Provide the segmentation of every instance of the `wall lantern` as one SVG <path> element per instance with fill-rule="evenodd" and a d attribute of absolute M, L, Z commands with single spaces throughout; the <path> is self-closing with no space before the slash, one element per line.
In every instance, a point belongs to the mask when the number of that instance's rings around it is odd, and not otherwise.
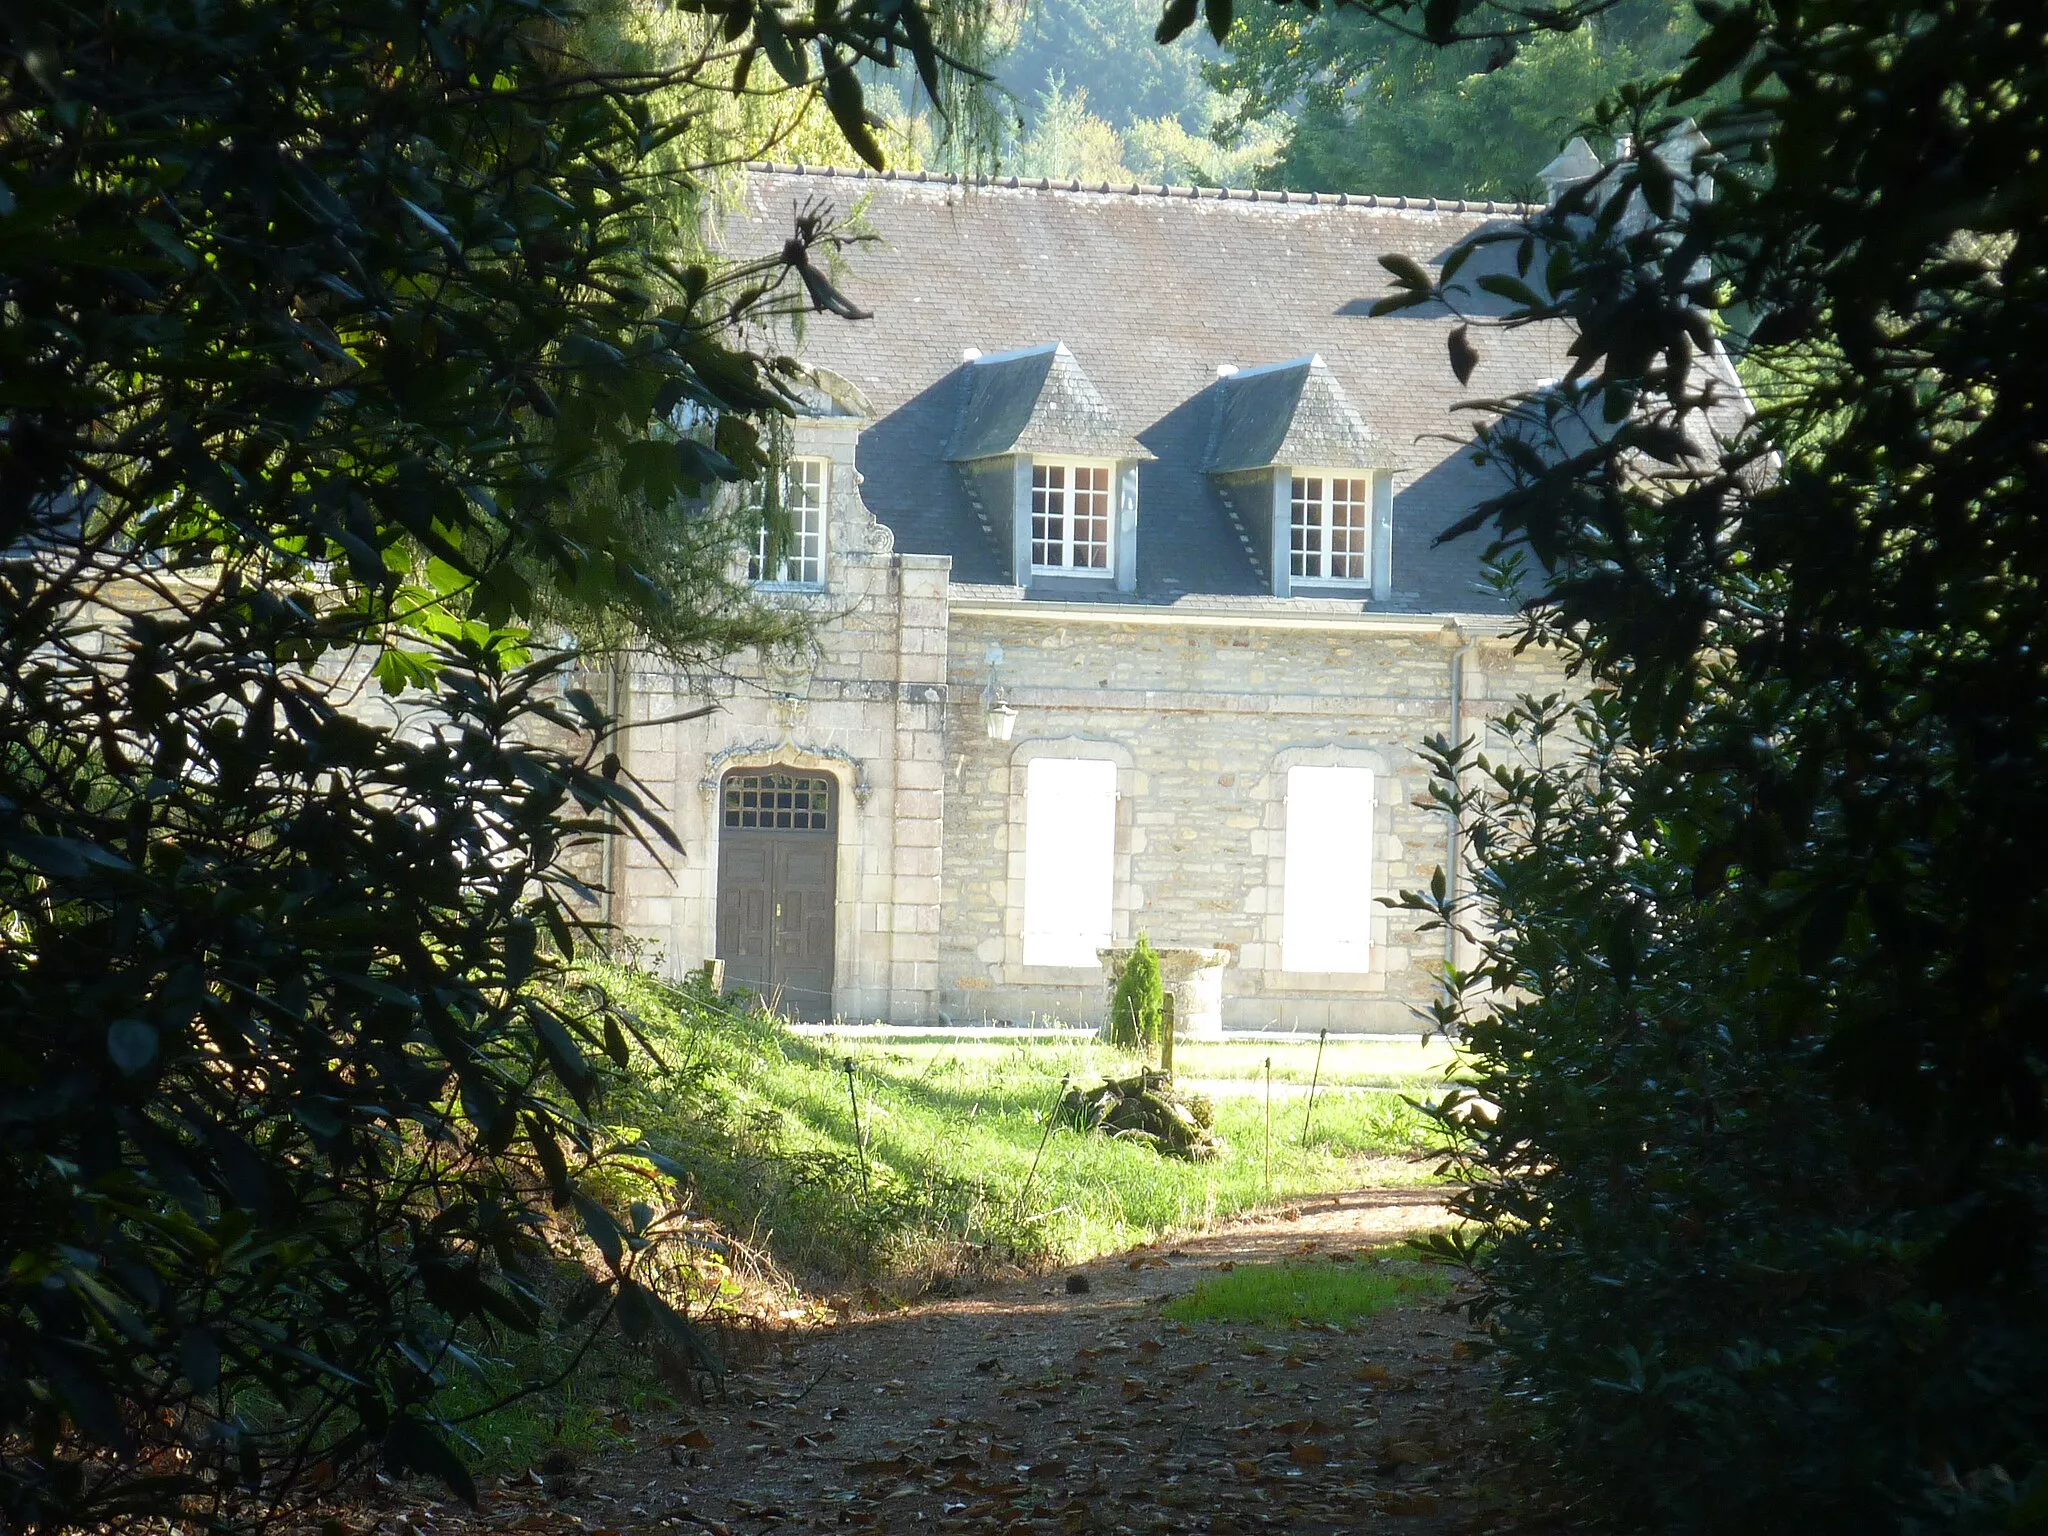
<path fill-rule="evenodd" d="M 998 682 L 999 668 L 1005 656 L 1000 643 L 993 643 L 986 649 L 985 660 L 989 669 L 987 680 L 981 694 L 988 740 L 1008 743 L 1014 732 L 1018 711 L 1002 697 Z"/>

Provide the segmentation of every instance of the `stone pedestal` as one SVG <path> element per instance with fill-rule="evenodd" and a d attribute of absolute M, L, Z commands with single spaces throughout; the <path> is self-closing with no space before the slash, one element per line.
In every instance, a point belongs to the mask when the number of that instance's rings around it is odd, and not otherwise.
<path fill-rule="evenodd" d="M 1213 948 L 1155 947 L 1175 1037 L 1183 1039 L 1219 1039 L 1222 1034 L 1222 972 L 1233 961 L 1231 951 Z M 1120 976 L 1135 947 L 1117 946 L 1097 951 L 1106 977 L 1106 997 L 1113 999 Z"/>

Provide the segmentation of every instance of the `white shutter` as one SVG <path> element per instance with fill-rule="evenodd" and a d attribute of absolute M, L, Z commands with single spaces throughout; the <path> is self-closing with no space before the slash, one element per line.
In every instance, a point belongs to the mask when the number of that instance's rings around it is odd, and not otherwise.
<path fill-rule="evenodd" d="M 1294 767 L 1288 771 L 1284 876 L 1282 965 L 1284 970 L 1351 974 L 1369 970 L 1369 933 L 1372 914 L 1371 843 L 1374 801 L 1372 772 L 1354 768 Z"/>
<path fill-rule="evenodd" d="M 1109 761 L 1039 758 L 1028 763 L 1025 825 L 1024 964 L 1096 967 L 1097 950 L 1111 941 L 1114 868 L 1115 765 Z"/>

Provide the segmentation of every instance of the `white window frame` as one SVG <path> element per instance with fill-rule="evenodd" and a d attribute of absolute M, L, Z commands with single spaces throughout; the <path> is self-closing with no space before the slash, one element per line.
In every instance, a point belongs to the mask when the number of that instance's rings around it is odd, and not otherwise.
<path fill-rule="evenodd" d="M 1376 817 L 1375 774 L 1368 768 L 1299 765 L 1287 769 L 1283 874 L 1281 968 L 1289 973 L 1358 974 L 1371 970 L 1371 925 L 1376 908 L 1373 897 L 1373 842 Z"/>
<path fill-rule="evenodd" d="M 1290 584 L 1350 589 L 1370 588 L 1372 579 L 1372 543 L 1376 484 L 1373 470 L 1297 467 L 1289 470 L 1288 537 Z M 1334 526 L 1339 501 L 1333 490 L 1339 481 L 1357 485 L 1361 493 L 1356 500 L 1347 499 L 1341 504 L 1356 515 L 1356 525 Z M 1341 556 L 1331 547 L 1339 535 L 1355 536 L 1355 547 L 1341 552 L 1343 561 L 1354 564 L 1357 574 L 1331 575 L 1331 563 Z M 1315 485 L 1314 497 L 1304 496 L 1304 486 Z M 1312 512 L 1306 521 L 1299 516 L 1305 504 Z"/>
<path fill-rule="evenodd" d="M 1085 458 L 1034 458 L 1026 515 L 1030 520 L 1030 569 L 1033 575 L 1082 577 L 1091 579 L 1114 578 L 1116 560 L 1118 476 L 1115 461 Z M 1077 494 L 1100 495 L 1102 540 L 1075 541 L 1074 505 Z M 1079 493 L 1075 483 L 1076 471 L 1102 477 L 1102 488 Z M 1101 565 L 1075 565 L 1077 551 L 1101 552 Z M 1057 515 L 1060 527 L 1057 538 L 1041 536 L 1042 520 Z M 1039 556 L 1049 548 L 1059 554 L 1060 563 L 1043 563 Z M 1056 487 L 1048 483 L 1056 475 L 1061 483 Z"/>
<path fill-rule="evenodd" d="M 1022 961 L 1026 966 L 1099 967 L 1098 950 L 1113 943 L 1114 919 L 1117 764 L 1105 759 L 1041 756 L 1025 763 L 1023 935 Z"/>
<path fill-rule="evenodd" d="M 774 576 L 767 576 L 769 531 L 764 517 L 748 561 L 750 582 L 762 587 L 816 590 L 825 586 L 832 461 L 825 456 L 792 456 L 781 472 L 784 505 L 790 515 L 790 536 Z"/>

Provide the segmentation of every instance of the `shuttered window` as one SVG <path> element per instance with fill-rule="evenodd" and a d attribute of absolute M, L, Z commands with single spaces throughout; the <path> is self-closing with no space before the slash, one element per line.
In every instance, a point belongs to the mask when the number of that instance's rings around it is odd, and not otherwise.
<path fill-rule="evenodd" d="M 1096 967 L 1098 949 L 1112 942 L 1116 771 L 1113 762 L 1039 757 L 1028 763 L 1025 816 L 1024 964 Z"/>
<path fill-rule="evenodd" d="M 1369 770 L 1337 767 L 1292 767 L 1287 773 L 1282 962 L 1286 971 L 1347 973 L 1366 972 L 1372 903 L 1371 844 L 1374 804 L 1373 774 Z"/>

